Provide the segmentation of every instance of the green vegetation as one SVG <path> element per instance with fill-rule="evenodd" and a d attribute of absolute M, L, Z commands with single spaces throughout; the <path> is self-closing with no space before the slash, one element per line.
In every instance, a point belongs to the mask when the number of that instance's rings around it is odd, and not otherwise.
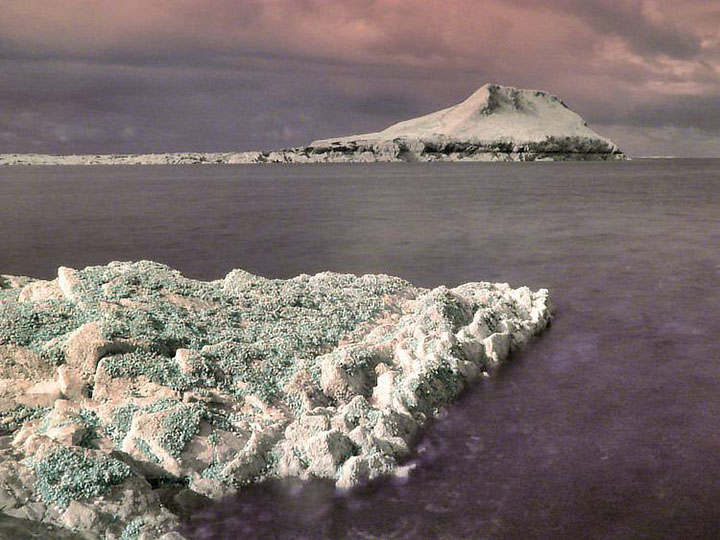
<path fill-rule="evenodd" d="M 161 465 L 168 455 L 178 459 L 205 422 L 210 429 L 209 443 L 213 449 L 213 461 L 201 474 L 230 483 L 247 482 L 258 470 L 271 475 L 271 468 L 284 466 L 282 456 L 316 472 L 321 461 L 298 442 L 283 446 L 282 429 L 295 421 L 294 429 L 300 439 L 314 430 L 342 429 L 345 434 L 358 427 L 368 440 L 352 448 L 381 468 L 391 467 L 390 461 L 406 436 L 400 420 L 387 417 L 368 401 L 377 383 L 380 363 L 393 372 L 392 387 L 380 389 L 404 404 L 411 422 L 420 423 L 463 390 L 467 346 L 453 336 L 478 317 L 490 332 L 501 331 L 527 317 L 502 288 L 475 284 L 453 290 L 441 286 L 431 291 L 413 287 L 402 279 L 379 275 L 319 274 L 315 276 L 303 275 L 287 280 L 265 279 L 237 269 L 220 281 L 202 282 L 188 279 L 164 265 L 145 261 L 113 264 L 64 273 L 66 299 L 20 303 L 17 290 L 2 288 L 7 297 L 0 305 L 0 344 L 30 347 L 51 367 L 65 361 L 66 337 L 87 322 L 95 322 L 105 341 L 96 385 L 98 406 L 109 407 L 95 411 L 82 409 L 68 419 L 87 428 L 79 448 L 60 450 L 34 464 L 42 497 L 62 505 L 75 498 L 93 496 L 130 474 L 124 463 L 88 452 L 104 436 L 120 451 L 135 421 L 152 413 L 154 430 L 133 435 L 138 458 Z M 218 462 L 220 438 L 216 429 L 231 432 L 245 440 L 255 433 L 271 440 L 249 450 L 250 469 L 229 479 L 222 474 L 227 464 Z M 49 409 L 22 407 L 0 414 L 0 433 L 13 432 L 26 421 L 46 415 L 47 422 L 37 428 L 41 433 L 51 425 Z M 362 342 L 369 331 L 377 328 L 378 316 L 386 325 L 367 342 Z M 399 345 L 410 357 L 399 361 L 391 351 Z M 374 454 L 362 445 L 382 445 Z M 413 363 L 412 370 L 399 365 L 407 360 Z M 472 358 L 478 368 L 486 359 Z M 328 452 L 320 443 L 314 452 Z M 165 388 L 145 385 L 145 380 Z M 337 471 L 323 471 L 329 478 Z M 349 344 L 338 350 L 339 341 Z"/>
<path fill-rule="evenodd" d="M 134 441 L 135 444 L 140 450 L 147 459 L 152 462 L 157 464 L 161 463 L 160 458 L 154 454 L 147 442 L 141 439 L 135 438 Z"/>
<path fill-rule="evenodd" d="M 141 518 L 136 518 L 129 523 L 125 528 L 119 540 L 137 540 L 145 521 Z"/>
<path fill-rule="evenodd" d="M 136 412 L 140 409 L 137 405 L 130 403 L 119 407 L 114 410 L 112 420 L 110 423 L 103 426 L 104 432 L 113 442 L 116 449 L 121 449 L 122 443 L 126 435 L 130 431 L 132 420 Z"/>
<path fill-rule="evenodd" d="M 71 501 L 94 497 L 104 492 L 111 487 L 118 484 L 131 475 L 131 470 L 125 463 L 103 455 L 90 454 L 86 452 L 72 450 L 62 446 L 58 446 L 48 454 L 32 462 L 32 467 L 37 479 L 35 488 L 40 497 L 48 504 L 53 504 L 65 509 Z"/>
<path fill-rule="evenodd" d="M 203 407 L 199 405 L 189 405 L 180 404 L 165 417 L 163 424 L 163 430 L 158 436 L 158 441 L 163 448 L 167 450 L 169 454 L 176 458 L 178 458 L 187 444 L 198 431 L 200 423 L 203 417 Z"/>
<path fill-rule="evenodd" d="M 85 314 L 72 303 L 64 300 L 50 300 L 46 302 L 47 308 L 41 309 L 31 303 L 25 303 L 17 301 L 0 303 L 0 344 L 28 346 L 32 349 L 39 351 L 43 350 L 43 345 L 55 338 L 62 336 L 79 327 L 85 320 Z"/>
<path fill-rule="evenodd" d="M 120 354 L 107 353 L 105 363 L 111 377 L 136 377 L 143 375 L 153 382 L 181 391 L 218 387 L 239 397 L 253 393 L 266 403 L 282 399 L 280 388 L 291 378 L 300 360 L 314 358 L 372 319 L 384 306 L 383 296 L 407 289 L 410 285 L 401 279 L 384 276 L 358 276 L 338 274 L 304 275 L 291 280 L 268 280 L 236 270 L 224 280 L 206 283 L 187 279 L 164 265 L 144 261 L 136 263 L 116 263 L 101 267 L 92 267 L 76 272 L 73 292 L 77 301 L 51 300 L 41 309 L 31 303 L 9 302 L 0 304 L 0 343 L 28 346 L 37 351 L 51 364 L 65 362 L 61 339 L 87 322 L 96 321 L 106 339 L 132 341 L 134 350 Z M 190 370 L 183 372 L 173 357 L 177 348 L 206 349 L 195 358 Z M 189 316 L 186 304 L 205 306 Z M 108 309 L 107 305 L 118 305 L 124 301 L 131 302 L 120 309 Z"/>
<path fill-rule="evenodd" d="M 16 431 L 26 422 L 45 416 L 51 409 L 50 407 L 32 407 L 21 404 L 14 409 L 0 412 L 0 436 L 10 434 Z"/>

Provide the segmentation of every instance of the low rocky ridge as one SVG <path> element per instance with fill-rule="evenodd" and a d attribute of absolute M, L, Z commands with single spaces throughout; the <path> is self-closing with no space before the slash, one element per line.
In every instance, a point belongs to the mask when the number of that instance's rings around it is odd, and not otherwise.
<path fill-rule="evenodd" d="M 59 526 L 84 538 L 176 540 L 177 515 L 200 501 L 225 497 L 249 483 L 273 476 L 322 477 L 344 489 L 394 471 L 409 453 L 415 431 L 473 382 L 547 326 L 551 315 L 547 290 L 512 289 L 506 284 L 470 283 L 454 288 L 418 289 L 402 279 L 381 275 L 320 274 L 284 280 L 265 279 L 237 269 L 219 281 L 194 281 L 163 265 L 146 261 L 75 269 L 61 267 L 52 281 L 0 275 L 0 511 L 9 516 Z"/>
<path fill-rule="evenodd" d="M 114 155 L 79 155 L 57 156 L 37 154 L 0 154 L 0 165 L 89 164 L 212 164 L 373 162 L 442 161 L 622 160 L 627 158 L 616 144 L 592 131 L 581 117 L 567 107 L 558 97 L 546 92 L 487 84 L 458 105 L 418 118 L 398 123 L 380 132 L 315 141 L 308 146 L 268 152 L 184 153 Z"/>

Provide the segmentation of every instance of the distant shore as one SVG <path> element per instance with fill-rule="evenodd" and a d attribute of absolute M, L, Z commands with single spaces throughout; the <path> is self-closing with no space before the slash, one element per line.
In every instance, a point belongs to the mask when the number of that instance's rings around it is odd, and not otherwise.
<path fill-rule="evenodd" d="M 204 153 L 200 152 L 184 152 L 145 154 L 78 154 L 62 155 L 40 154 L 0 154 L 0 166 L 114 165 L 174 165 L 231 164 L 235 165 L 250 164 L 365 163 L 430 162 L 509 162 L 532 161 L 617 161 L 629 159 L 623 153 L 569 151 L 551 151 L 516 149 L 460 149 L 453 151 L 420 152 L 416 153 L 406 151 L 401 144 L 369 148 L 330 147 L 326 148 L 308 147 L 266 152 L 257 151 Z"/>

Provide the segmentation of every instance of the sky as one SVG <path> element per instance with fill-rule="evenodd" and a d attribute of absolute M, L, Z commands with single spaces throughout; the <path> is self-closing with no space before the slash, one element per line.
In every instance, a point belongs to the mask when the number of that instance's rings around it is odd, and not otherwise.
<path fill-rule="evenodd" d="M 487 82 L 548 91 L 558 95 L 596 131 L 614 140 L 629 155 L 720 156 L 720 1 L 712 0 L 191 0 L 0 0 L 0 152 L 93 153 L 254 150 L 293 147 L 321 138 L 380 130 L 391 124 L 458 103 Z"/>

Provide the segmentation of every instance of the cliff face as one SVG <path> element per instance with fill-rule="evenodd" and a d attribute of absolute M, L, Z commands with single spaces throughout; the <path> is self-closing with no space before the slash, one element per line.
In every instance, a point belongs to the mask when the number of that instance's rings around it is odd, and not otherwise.
<path fill-rule="evenodd" d="M 581 160 L 613 160 L 626 158 L 616 144 L 592 131 L 581 117 L 570 109 L 556 96 L 544 92 L 487 84 L 458 105 L 424 116 L 395 124 L 380 132 L 314 141 L 305 151 L 311 155 L 328 155 L 328 161 L 341 160 L 344 155 L 347 160 L 368 161 L 372 157 L 379 161 L 490 160 L 534 160 L 538 159 Z"/>

